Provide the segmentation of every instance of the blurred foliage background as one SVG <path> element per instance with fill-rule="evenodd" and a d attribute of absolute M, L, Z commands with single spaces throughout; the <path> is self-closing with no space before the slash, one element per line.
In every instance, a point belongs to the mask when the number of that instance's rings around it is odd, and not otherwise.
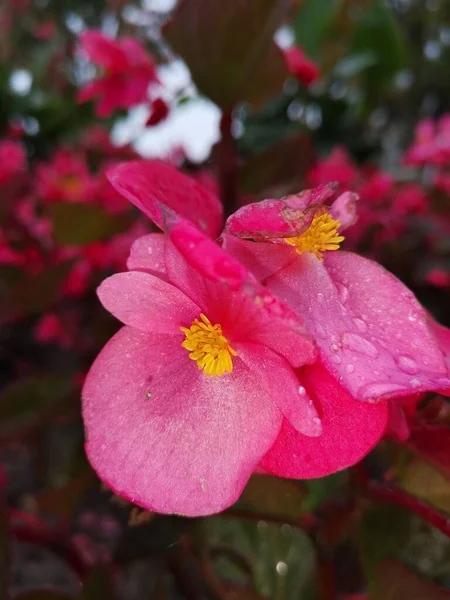
<path fill-rule="evenodd" d="M 443 0 L 186 0 L 182 9 L 196 13 L 193 20 L 178 18 L 166 25 L 176 2 L 105 0 L 3 0 L 0 6 L 0 140 L 18 143 L 26 152 L 26 167 L 3 177 L 13 159 L 9 146 L 0 153 L 0 294 L 2 326 L 0 332 L 0 458 L 4 469 L 0 482 L 0 597 L 25 600 L 102 599 L 304 599 L 389 600 L 450 598 L 450 549 L 447 520 L 450 510 L 448 407 L 440 396 L 429 397 L 418 421 L 440 428 L 440 448 L 385 439 L 360 467 L 319 480 L 298 482 L 254 476 L 237 505 L 219 516 L 192 520 L 148 514 L 113 496 L 97 479 L 84 457 L 80 399 L 81 383 L 93 359 L 118 326 L 96 300 L 95 287 L 107 275 L 122 268 L 132 239 L 151 229 L 151 224 L 116 197 L 104 178 L 104 169 L 113 162 L 156 153 L 151 135 L 171 135 L 170 122 L 206 97 L 231 121 L 231 140 L 219 135 L 219 120 L 190 130 L 192 137 L 206 135 L 204 158 L 199 161 L 178 143 L 159 155 L 223 194 L 225 176 L 234 179 L 231 192 L 233 205 L 284 194 L 332 180 L 360 192 L 361 221 L 346 241 L 347 247 L 377 259 L 407 284 L 436 318 L 450 325 L 450 153 L 435 160 L 435 151 L 450 148 L 448 122 L 433 133 L 433 124 L 450 110 L 450 4 Z M 130 35 L 143 43 L 164 74 L 161 93 L 168 108 L 168 119 L 148 124 L 151 106 L 98 119 L 92 103 L 77 103 L 78 88 L 91 79 L 96 70 L 77 47 L 79 34 L 90 27 L 112 36 Z M 284 48 L 297 44 L 316 67 L 319 75 L 308 83 L 290 73 L 275 51 L 273 38 Z M 416 498 L 424 510 L 408 510 L 396 495 L 382 494 L 376 485 L 383 480 Z M 168 77 L 184 59 L 194 83 L 184 76 L 167 85 Z M 234 154 L 227 172 L 222 158 L 231 144 Z M 416 127 L 429 118 L 428 136 L 418 135 Z M 429 154 L 424 157 L 413 150 L 426 143 Z"/>

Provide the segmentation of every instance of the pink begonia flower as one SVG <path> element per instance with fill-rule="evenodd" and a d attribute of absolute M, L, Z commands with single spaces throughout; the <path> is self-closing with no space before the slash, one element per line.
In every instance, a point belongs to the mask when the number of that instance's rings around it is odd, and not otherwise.
<path fill-rule="evenodd" d="M 161 236 L 151 234 L 136 244 L 128 264 L 141 269 L 115 275 L 103 282 L 98 291 L 99 297 L 105 307 L 124 323 L 125 327 L 105 346 L 89 372 L 83 391 L 83 414 L 87 435 L 86 450 L 91 463 L 101 478 L 117 493 L 150 510 L 194 516 L 210 514 L 224 509 L 237 499 L 250 476 L 277 438 L 284 419 L 305 438 L 321 434 L 321 423 L 313 404 L 302 388 L 290 364 L 298 366 L 315 360 L 315 346 L 304 332 L 301 322 L 254 279 L 246 269 L 191 223 L 175 217 L 171 226 L 170 240 L 164 246 L 164 265 L 159 266 L 165 277 L 159 277 L 157 268 L 148 273 L 148 254 L 162 255 Z"/>
<path fill-rule="evenodd" d="M 282 50 L 282 51 L 288 71 L 301 83 L 307 87 L 319 79 L 320 75 L 320 70 L 317 64 L 307 57 L 304 51 L 299 46 L 293 46 Z"/>
<path fill-rule="evenodd" d="M 96 113 L 98 117 L 110 117 L 116 108 L 126 109 L 146 101 L 149 84 L 158 82 L 154 63 L 143 46 L 133 38 L 127 37 L 116 40 L 109 38 L 97 30 L 90 30 L 80 35 L 81 49 L 85 52 L 92 62 L 102 68 L 104 74 L 81 89 L 78 96 L 78 102 L 84 102 L 97 98 Z"/>
<path fill-rule="evenodd" d="M 130 292 L 128 284 L 119 292 L 110 286 L 124 275 L 114 277 L 99 290 L 103 302 L 117 316 L 135 328 L 133 336 L 128 327 L 107 345 L 92 369 L 85 390 L 85 417 L 89 435 L 89 455 L 100 476 L 120 493 L 147 507 L 167 512 L 198 514 L 220 510 L 237 498 L 251 470 L 271 472 L 274 462 L 285 461 L 287 477 L 317 477 L 345 468 L 363 458 L 384 434 L 387 421 L 387 404 L 364 405 L 353 400 L 337 381 L 329 377 L 321 364 L 301 368 L 294 377 L 285 359 L 295 366 L 313 360 L 315 353 L 304 337 L 302 324 L 236 262 L 189 222 L 173 219 L 170 209 L 183 210 L 182 197 L 189 208 L 188 215 L 194 218 L 204 205 L 204 195 L 190 179 L 156 163 L 141 163 L 132 167 L 142 174 L 135 182 L 130 196 L 130 171 L 123 167 L 110 173 L 110 180 L 147 214 L 152 215 L 162 227 L 171 229 L 171 241 L 168 246 L 164 234 L 150 234 L 139 239 L 132 246 L 128 262 L 129 277 L 140 281 Z M 256 364 L 248 351 L 253 330 L 261 319 L 266 324 L 258 330 L 257 389 L 269 390 L 259 395 L 264 404 L 260 417 L 274 422 L 257 426 L 270 429 L 270 439 L 265 439 L 265 449 L 256 461 L 255 455 L 262 450 L 260 441 L 255 445 L 255 422 L 242 419 L 256 411 L 252 395 L 224 384 L 235 372 L 217 378 L 221 395 L 229 390 L 229 420 L 221 425 L 234 436 L 248 428 L 251 436 L 243 432 L 243 442 L 254 460 L 252 468 L 245 459 L 245 477 L 240 470 L 232 474 L 242 463 L 237 455 L 231 460 L 227 452 L 211 452 L 217 433 L 214 414 L 221 414 L 223 402 L 214 397 L 201 396 L 205 407 L 201 412 L 204 423 L 197 418 L 199 398 L 186 392 L 188 387 L 177 387 L 184 414 L 172 416 L 183 423 L 175 428 L 168 419 L 168 410 L 176 410 L 168 402 L 166 412 L 155 396 L 154 380 L 148 381 L 153 361 L 164 360 L 153 347 L 155 335 L 136 332 L 137 327 L 157 327 L 158 313 L 149 320 L 125 305 L 131 301 L 151 312 L 155 303 L 164 303 L 167 319 L 171 317 L 166 308 L 175 304 L 163 282 L 177 287 L 197 304 L 195 319 L 206 302 L 210 322 L 217 321 L 238 356 L 232 355 L 233 366 L 241 360 L 251 366 Z M 227 479 L 212 489 L 211 500 L 206 497 L 207 478 L 199 472 L 208 457 L 218 466 L 208 466 L 212 473 L 221 468 Z M 152 463 L 154 443 L 139 442 L 147 431 L 153 432 L 155 414 L 160 415 L 160 429 L 168 432 L 168 438 L 158 437 L 163 447 Z M 182 361 L 172 355 L 169 367 L 200 376 L 180 349 L 182 335 L 174 346 Z M 171 390 L 175 379 L 162 367 L 156 384 Z M 167 455 L 173 456 L 164 473 L 158 473 L 153 485 L 149 483 L 154 475 L 154 466 Z M 146 293 L 142 279 L 147 274 L 162 291 L 157 295 L 150 288 L 148 299 L 140 301 Z M 234 341 L 234 336 L 243 321 L 249 323 L 248 338 Z M 266 407 L 266 393 L 275 399 L 278 412 Z M 313 196 L 316 203 L 333 191 L 325 188 Z M 121 450 L 113 462 L 111 444 L 120 444 Z M 348 433 L 354 429 L 357 422 L 359 435 L 349 443 Z M 286 438 L 297 443 L 294 451 L 283 443 Z M 348 207 L 338 206 L 339 212 L 347 212 L 349 221 L 353 218 Z M 185 435 L 182 444 L 172 439 L 181 432 Z M 179 477 L 183 471 L 203 478 Z M 124 467 L 123 455 L 133 463 Z M 191 313 L 183 326 L 193 322 Z M 136 461 L 142 461 L 143 467 L 135 468 Z M 136 486 L 145 490 L 139 497 Z M 228 480 L 235 483 L 225 491 Z M 134 433 L 129 436 L 120 435 L 125 431 Z M 195 490 L 187 495 L 186 486 Z M 109 431 L 111 442 L 104 440 Z M 248 309 L 254 316 L 248 321 Z M 318 412 L 322 423 L 315 421 Z M 289 372 L 287 384 L 282 383 Z M 123 396 L 118 399 L 118 388 Z M 273 443 L 273 452 L 267 452 Z"/>
<path fill-rule="evenodd" d="M 335 182 L 344 188 L 350 188 L 354 186 L 358 178 L 358 171 L 346 149 L 341 146 L 336 146 L 328 157 L 320 159 L 311 169 L 307 175 L 307 182 L 309 186 L 314 187 L 326 184 L 331 181 Z"/>
<path fill-rule="evenodd" d="M 108 179 L 117 191 L 149 217 L 158 227 L 163 228 L 163 215 L 160 208 L 166 206 L 180 215 L 189 219 L 212 237 L 218 236 L 221 228 L 223 217 L 223 207 L 219 200 L 214 194 L 192 179 L 181 173 L 172 167 L 160 161 L 147 161 L 141 160 L 128 162 L 110 169 L 107 173 Z"/>
<path fill-rule="evenodd" d="M 84 159 L 78 154 L 67 148 L 60 148 L 52 157 L 50 161 L 38 164 L 36 168 L 34 185 L 37 196 L 45 202 L 49 203 L 62 202 L 84 202 L 89 200 L 92 183 L 91 175 Z"/>
<path fill-rule="evenodd" d="M 338 197 L 330 207 L 314 205 L 318 195 L 326 198 L 322 188 L 276 201 L 267 200 L 241 209 L 228 219 L 223 238 L 225 248 L 245 264 L 282 300 L 302 318 L 309 333 L 317 342 L 323 363 L 327 369 L 355 399 L 374 403 L 384 399 L 406 396 L 429 390 L 450 393 L 449 369 L 445 362 L 442 350 L 427 322 L 427 315 L 414 296 L 402 283 L 376 263 L 348 252 L 336 251 L 343 240 L 342 231 L 355 220 L 355 195 L 346 193 Z M 277 239 L 264 234 L 277 201 L 279 206 L 278 219 L 296 211 L 309 216 L 302 228 L 297 224 L 298 234 L 288 232 Z M 241 225 L 247 238 L 260 240 L 266 236 L 266 244 L 242 239 L 239 233 Z M 249 221 L 255 224 L 253 233 L 249 233 Z M 312 221 L 310 212 L 311 206 L 316 206 Z"/>

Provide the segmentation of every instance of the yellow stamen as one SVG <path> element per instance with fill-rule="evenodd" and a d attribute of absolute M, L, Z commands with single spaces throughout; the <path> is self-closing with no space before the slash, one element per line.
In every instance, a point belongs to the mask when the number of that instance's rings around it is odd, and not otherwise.
<path fill-rule="evenodd" d="M 320 209 L 315 215 L 311 224 L 307 230 L 303 232 L 300 236 L 285 238 L 285 242 L 290 245 L 295 246 L 298 254 L 306 252 L 315 254 L 320 261 L 323 261 L 323 252 L 330 250 L 335 250 L 339 249 L 340 243 L 345 239 L 343 235 L 339 235 L 338 230 L 341 224 L 340 221 L 336 220 L 324 209 Z"/>
<path fill-rule="evenodd" d="M 196 361 L 199 370 L 203 370 L 205 375 L 210 376 L 220 376 L 233 371 L 233 365 L 231 355 L 237 356 L 236 351 L 232 348 L 223 334 L 221 326 L 218 324 L 212 325 L 208 318 L 202 313 L 199 320 L 195 318 L 190 328 L 180 327 L 181 331 L 185 334 L 185 339 L 182 343 L 181 346 L 189 351 L 189 358 Z"/>

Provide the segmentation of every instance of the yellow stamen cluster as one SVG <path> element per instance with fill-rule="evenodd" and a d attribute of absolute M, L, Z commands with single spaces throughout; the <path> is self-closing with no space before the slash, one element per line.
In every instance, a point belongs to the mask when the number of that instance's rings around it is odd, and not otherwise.
<path fill-rule="evenodd" d="M 199 320 L 195 318 L 190 328 L 182 327 L 180 329 L 185 335 L 185 339 L 181 346 L 190 352 L 189 358 L 196 361 L 199 370 L 203 370 L 205 375 L 210 376 L 218 376 L 233 372 L 233 365 L 231 355 L 237 356 L 236 351 L 232 348 L 223 334 L 221 326 L 218 324 L 212 325 L 208 318 L 202 313 Z"/>
<path fill-rule="evenodd" d="M 295 246 L 298 254 L 306 252 L 315 254 L 321 262 L 323 259 L 323 252 L 330 250 L 335 250 L 339 249 L 340 244 L 345 238 L 341 235 L 339 235 L 338 230 L 341 224 L 338 220 L 332 219 L 334 218 L 324 209 L 317 212 L 309 228 L 300 235 L 295 237 L 285 238 L 285 242 L 290 245 Z"/>

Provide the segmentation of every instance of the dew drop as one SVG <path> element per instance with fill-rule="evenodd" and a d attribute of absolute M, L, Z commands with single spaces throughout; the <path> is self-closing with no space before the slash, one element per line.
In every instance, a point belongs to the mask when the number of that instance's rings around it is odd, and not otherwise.
<path fill-rule="evenodd" d="M 350 364 L 347 364 L 345 368 L 346 372 L 350 374 L 354 372 L 355 368 L 353 364 L 349 363 Z"/>
<path fill-rule="evenodd" d="M 411 356 L 402 355 L 395 359 L 395 361 L 399 368 L 404 372 L 410 374 L 416 374 L 418 371 L 418 367 L 416 362 Z"/>
<path fill-rule="evenodd" d="M 420 379 L 416 378 L 412 378 L 409 383 L 410 383 L 412 387 L 416 388 L 421 386 L 421 382 Z"/>
<path fill-rule="evenodd" d="M 288 567 L 286 563 L 282 561 L 279 561 L 276 566 L 276 570 L 279 575 L 284 576 L 286 575 L 288 571 Z"/>
<path fill-rule="evenodd" d="M 351 333 L 344 333 L 342 337 L 342 341 L 345 346 L 365 356 L 372 358 L 378 358 L 379 353 L 376 347 L 370 342 L 364 338 L 357 334 Z"/>
<path fill-rule="evenodd" d="M 322 302 L 324 298 L 324 294 L 319 292 L 317 295 L 317 298 L 319 302 Z"/>
<path fill-rule="evenodd" d="M 411 313 L 408 317 L 408 319 L 410 322 L 414 322 L 418 320 L 417 319 L 416 315 L 412 314 Z"/>
<path fill-rule="evenodd" d="M 300 386 L 298 389 L 298 394 L 302 396 L 304 396 L 306 393 L 306 391 L 304 387 Z"/>
<path fill-rule="evenodd" d="M 368 328 L 368 327 L 364 320 L 357 318 L 355 318 L 354 321 L 355 324 L 358 329 L 362 332 L 366 332 Z"/>

